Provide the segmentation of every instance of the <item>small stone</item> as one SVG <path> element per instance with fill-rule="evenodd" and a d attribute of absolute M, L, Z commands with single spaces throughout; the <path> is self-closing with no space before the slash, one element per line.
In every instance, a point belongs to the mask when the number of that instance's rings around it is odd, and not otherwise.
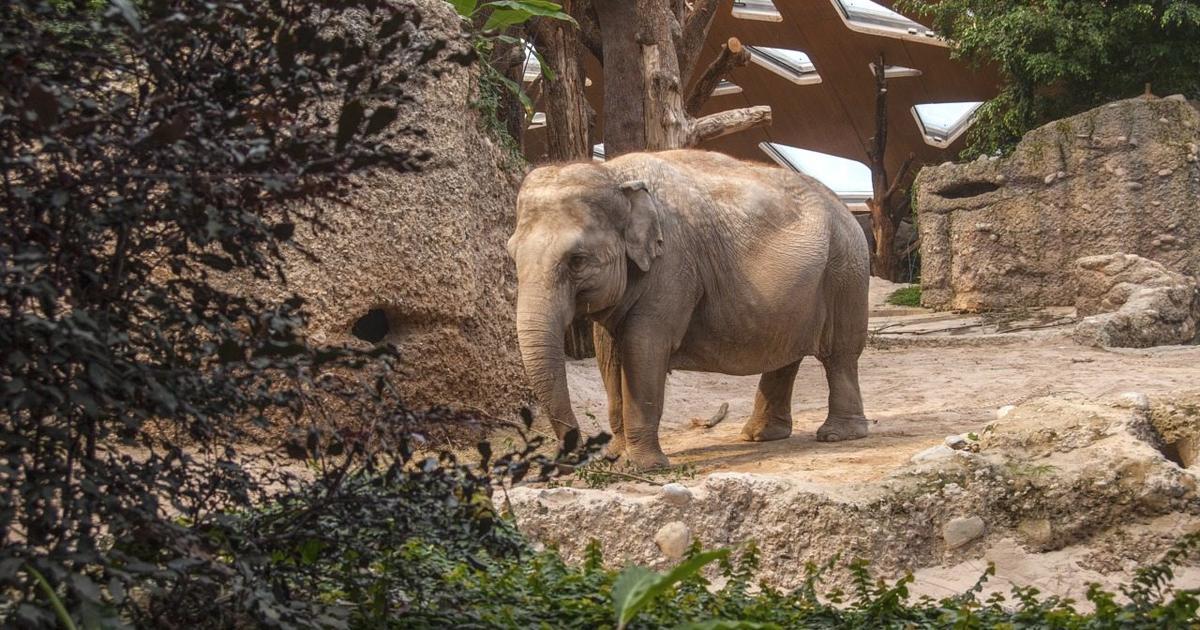
<path fill-rule="evenodd" d="M 1067 175 L 1065 171 L 1064 171 L 1059 170 L 1055 175 L 1057 179 L 1062 180 L 1060 179 L 1065 179 Z"/>
<path fill-rule="evenodd" d="M 1056 179 L 1056 174 L 1050 174 L 1044 177 L 1044 183 L 1048 185 L 1053 183 Z"/>
<path fill-rule="evenodd" d="M 1187 102 L 1187 98 L 1182 94 L 1174 94 L 1163 98 L 1166 100 Z"/>
<path fill-rule="evenodd" d="M 954 456 L 955 451 L 944 444 L 940 444 L 924 450 L 912 456 L 911 461 L 916 464 L 923 464 L 947 459 Z"/>
<path fill-rule="evenodd" d="M 679 521 L 673 521 L 660 528 L 654 536 L 654 541 L 660 550 L 668 559 L 675 560 L 682 558 L 686 552 L 691 540 L 691 533 L 687 525 Z"/>
<path fill-rule="evenodd" d="M 1148 397 L 1145 393 L 1139 392 L 1124 392 L 1118 396 L 1118 406 L 1142 411 L 1146 411 L 1150 409 L 1150 402 Z"/>
<path fill-rule="evenodd" d="M 948 549 L 953 549 L 963 546 L 978 538 L 985 532 L 985 522 L 978 516 L 952 519 L 943 526 L 942 535 Z"/>
<path fill-rule="evenodd" d="M 1002 185 L 1006 183 L 1008 179 L 1005 175 L 1001 174 L 994 177 L 994 183 L 998 185 Z"/>
<path fill-rule="evenodd" d="M 1127 190 L 1135 191 L 1143 189 L 1143 184 L 1139 182 L 1135 181 L 1131 181 L 1126 183 Z"/>
<path fill-rule="evenodd" d="M 983 222 L 978 222 L 975 226 L 975 230 L 983 232 L 990 232 L 993 228 L 992 224 Z"/>
<path fill-rule="evenodd" d="M 1111 172 L 1117 177 L 1126 177 L 1127 172 L 1124 168 L 1118 167 Z"/>
<path fill-rule="evenodd" d="M 1165 117 L 1159 117 L 1158 122 L 1165 124 L 1167 124 L 1171 121 Z"/>
<path fill-rule="evenodd" d="M 1158 175 L 1161 177 L 1168 177 L 1172 175 L 1173 171 L 1170 169 L 1162 169 L 1158 171 Z"/>
<path fill-rule="evenodd" d="M 1161 206 L 1161 202 L 1156 200 L 1152 201 L 1151 200 L 1151 205 L 1155 207 L 1157 207 Z"/>
<path fill-rule="evenodd" d="M 989 237 L 991 241 L 995 242 L 999 240 L 999 236 L 997 234 L 993 233 Z"/>
<path fill-rule="evenodd" d="M 1051 541 L 1053 533 L 1050 521 L 1047 519 L 1030 519 L 1021 521 L 1018 525 L 1018 531 L 1032 543 L 1039 546 L 1045 545 Z"/>
<path fill-rule="evenodd" d="M 1186 146 L 1189 152 L 1193 154 L 1200 152 L 1200 147 L 1194 142 L 1188 142 Z"/>
<path fill-rule="evenodd" d="M 1118 143 L 1124 143 L 1128 141 L 1128 138 L 1125 136 L 1118 136 L 1116 140 L 1117 140 Z"/>
<path fill-rule="evenodd" d="M 1135 138 L 1131 137 L 1128 141 L 1129 145 L 1133 147 L 1136 147 L 1140 145 L 1139 141 Z"/>
<path fill-rule="evenodd" d="M 672 482 L 664 485 L 660 490 L 660 494 L 665 501 L 674 505 L 680 506 L 685 505 L 691 501 L 692 497 L 692 492 L 685 486 L 681 484 Z"/>
<path fill-rule="evenodd" d="M 1194 163 L 1197 162 L 1198 157 L 1194 154 L 1190 154 L 1186 156 L 1186 161 L 1190 163 Z"/>
<path fill-rule="evenodd" d="M 1011 413 L 1015 409 L 1015 405 L 1007 405 L 1001 407 L 997 409 L 996 414 L 996 419 L 1002 419 Z"/>
<path fill-rule="evenodd" d="M 945 437 L 944 444 L 948 447 L 955 450 L 966 450 L 969 446 L 968 440 L 960 435 L 953 435 Z"/>

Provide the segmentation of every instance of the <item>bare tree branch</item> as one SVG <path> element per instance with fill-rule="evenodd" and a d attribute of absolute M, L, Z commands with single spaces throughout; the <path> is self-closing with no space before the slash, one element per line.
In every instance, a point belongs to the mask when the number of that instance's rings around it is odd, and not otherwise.
<path fill-rule="evenodd" d="M 697 119 L 692 122 L 690 133 L 691 138 L 690 147 L 705 141 L 756 127 L 770 125 L 772 118 L 771 108 L 767 106 L 755 106 L 751 107 L 724 111 Z"/>
<path fill-rule="evenodd" d="M 708 67 L 700 78 L 693 86 L 685 101 L 685 109 L 689 115 L 695 116 L 705 104 L 721 81 L 734 68 L 746 65 L 750 60 L 751 56 L 749 51 L 744 47 L 736 37 L 731 37 L 723 47 L 720 54 Z"/>
<path fill-rule="evenodd" d="M 676 48 L 677 57 L 681 80 L 685 85 L 691 77 L 718 6 L 723 0 L 694 0 L 692 8 L 681 26 L 682 30 L 681 39 Z"/>
<path fill-rule="evenodd" d="M 915 153 L 910 152 L 896 174 L 890 186 L 887 190 L 883 197 L 885 201 L 889 200 L 897 191 L 906 177 L 909 169 L 916 157 Z"/>

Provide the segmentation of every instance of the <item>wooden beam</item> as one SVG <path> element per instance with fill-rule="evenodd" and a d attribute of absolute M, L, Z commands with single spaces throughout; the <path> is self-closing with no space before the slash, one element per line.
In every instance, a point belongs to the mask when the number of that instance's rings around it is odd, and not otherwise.
<path fill-rule="evenodd" d="M 750 61 L 751 54 L 740 42 L 736 37 L 731 37 L 723 46 L 719 55 L 707 68 L 698 81 L 693 84 L 692 89 L 685 101 L 685 109 L 689 115 L 696 116 L 708 100 L 723 78 L 727 77 L 733 68 L 744 66 Z"/>

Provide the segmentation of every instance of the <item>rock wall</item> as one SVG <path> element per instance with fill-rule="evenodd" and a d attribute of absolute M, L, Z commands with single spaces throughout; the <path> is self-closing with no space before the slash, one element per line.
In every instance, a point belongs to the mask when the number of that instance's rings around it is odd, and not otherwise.
<path fill-rule="evenodd" d="M 419 145 L 433 154 L 421 173 L 377 172 L 363 178 L 346 206 L 328 207 L 325 218 L 333 230 L 316 233 L 299 230 L 295 239 L 319 258 L 319 264 L 297 255 L 290 256 L 285 269 L 291 289 L 306 299 L 313 315 L 311 333 L 318 342 L 393 343 L 399 348 L 405 373 L 394 382 L 411 405 L 453 404 L 477 408 L 494 415 L 510 416 L 529 399 L 515 335 L 515 269 L 504 248 L 515 221 L 515 194 L 523 170 L 482 131 L 478 112 L 468 104 L 476 97 L 476 70 L 443 62 L 440 77 L 415 76 L 415 102 L 404 109 L 398 124 L 411 124 L 426 130 L 427 138 Z M 458 17 L 450 4 L 439 0 L 419 0 L 425 18 L 418 36 L 446 38 L 460 29 Z"/>
<path fill-rule="evenodd" d="M 1069 395 L 1040 398 L 1002 410 L 1004 415 L 979 433 L 948 437 L 946 443 L 914 455 L 912 462 L 877 481 L 830 485 L 765 474 L 714 473 L 690 487 L 674 483 L 655 488 L 644 484 L 620 484 L 609 489 L 516 487 L 507 492 L 508 505 L 520 529 L 574 561 L 581 561 L 590 540 L 600 541 L 607 562 L 618 567 L 631 561 L 662 570 L 674 564 L 688 543 L 697 538 L 706 549 L 755 542 L 762 553 L 758 578 L 775 587 L 793 590 L 804 583 L 806 562 L 822 565 L 832 559 L 869 558 L 873 570 L 890 576 L 927 567 L 972 563 L 964 591 L 987 565 L 978 560 L 998 544 L 1021 547 L 1031 554 L 1069 550 L 1079 565 L 1107 573 L 1129 561 L 1152 561 L 1183 533 L 1200 527 L 1199 465 L 1192 460 L 1199 411 L 1186 403 L 1153 405 L 1145 394 L 1131 393 L 1109 404 L 1086 402 Z M 849 576 L 839 568 L 824 578 L 845 586 Z M 1171 521 L 1168 528 L 1146 527 L 1163 519 Z"/>
<path fill-rule="evenodd" d="M 1120 100 L 1029 132 L 1008 158 L 981 158 L 973 162 L 924 168 L 916 180 L 916 204 L 921 241 L 923 305 L 938 309 L 982 310 L 1023 306 L 1067 306 L 1075 302 L 1074 262 L 1084 256 L 1123 252 L 1142 256 L 1193 277 L 1200 275 L 1200 111 L 1181 97 Z"/>

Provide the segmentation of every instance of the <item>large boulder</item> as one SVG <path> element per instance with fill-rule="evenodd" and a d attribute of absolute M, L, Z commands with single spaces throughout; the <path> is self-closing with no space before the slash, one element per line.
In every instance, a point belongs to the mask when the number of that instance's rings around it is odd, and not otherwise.
<path fill-rule="evenodd" d="M 1074 337 L 1078 343 L 1102 347 L 1146 347 L 1188 343 L 1196 339 L 1200 310 L 1200 300 L 1195 279 L 1168 270 L 1161 264 L 1132 254 L 1112 254 L 1081 258 L 1077 263 L 1077 288 L 1076 307 L 1078 315 L 1084 318 L 1075 326 Z"/>
<path fill-rule="evenodd" d="M 332 230 L 316 233 L 298 232 L 295 239 L 320 262 L 301 255 L 289 256 L 285 270 L 290 285 L 265 290 L 294 291 L 305 298 L 312 315 L 310 334 L 317 342 L 396 345 L 403 367 L 394 384 L 406 401 L 415 407 L 438 404 L 475 408 L 492 415 L 511 415 L 529 400 L 515 334 L 515 269 L 504 248 L 515 221 L 515 196 L 523 170 L 513 155 L 490 140 L 471 102 L 477 99 L 477 69 L 441 61 L 436 73 L 414 74 L 408 85 L 416 101 L 403 107 L 399 124 L 411 124 L 427 132 L 418 145 L 433 155 L 419 173 L 376 172 L 361 178 L 348 203 L 326 207 L 325 219 Z M 418 0 L 424 19 L 415 37 L 440 38 L 461 46 L 460 19 L 451 4 L 437 0 Z"/>
<path fill-rule="evenodd" d="M 916 204 L 921 241 L 923 305 L 939 309 L 982 310 L 1023 306 L 1068 306 L 1076 299 L 1074 261 L 1085 256 L 1125 252 L 1148 258 L 1189 276 L 1200 276 L 1200 110 L 1180 96 L 1118 101 L 1028 132 L 1009 158 L 981 158 L 973 162 L 924 168 L 916 181 Z"/>

